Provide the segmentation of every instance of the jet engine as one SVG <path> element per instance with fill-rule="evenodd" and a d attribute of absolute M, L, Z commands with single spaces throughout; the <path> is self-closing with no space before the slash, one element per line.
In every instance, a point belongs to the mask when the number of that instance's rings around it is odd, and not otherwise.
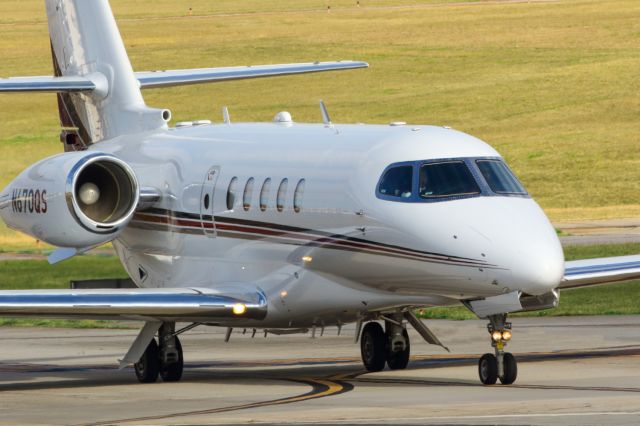
<path fill-rule="evenodd" d="M 8 226 L 51 244 L 62 247 L 83 248 L 101 244 L 113 240 L 133 217 L 139 200 L 139 186 L 134 172 L 130 166 L 123 161 L 110 154 L 87 151 L 60 154 L 40 161 L 27 169 L 5 188 L 0 197 L 0 215 Z"/>

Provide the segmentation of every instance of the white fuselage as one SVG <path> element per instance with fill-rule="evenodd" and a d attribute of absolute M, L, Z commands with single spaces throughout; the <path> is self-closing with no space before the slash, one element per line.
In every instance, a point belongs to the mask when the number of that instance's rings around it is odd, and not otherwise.
<path fill-rule="evenodd" d="M 251 283 L 260 287 L 269 299 L 268 314 L 261 327 L 301 327 L 317 324 L 334 324 L 354 320 L 360 313 L 401 306 L 439 305 L 515 291 L 541 295 L 558 286 L 563 274 L 564 261 L 557 235 L 539 206 L 529 196 L 480 196 L 435 202 L 407 202 L 382 199 L 375 192 L 383 171 L 393 163 L 438 159 L 499 157 L 498 153 L 482 141 L 460 132 L 433 126 L 302 125 L 273 123 L 195 126 L 114 139 L 92 145 L 93 150 L 110 153 L 132 165 L 141 186 L 159 189 L 163 195 L 160 205 L 138 214 L 114 243 L 126 270 L 140 287 L 184 287 L 223 288 Z M 296 196 L 299 209 L 294 208 L 294 190 L 302 179 L 304 190 Z M 229 210 L 227 198 L 231 181 L 236 190 Z M 243 198 L 248 179 L 254 178 L 252 192 Z M 269 192 L 260 197 L 264 180 L 271 179 Z M 278 191 L 283 179 L 287 179 L 286 191 Z"/>

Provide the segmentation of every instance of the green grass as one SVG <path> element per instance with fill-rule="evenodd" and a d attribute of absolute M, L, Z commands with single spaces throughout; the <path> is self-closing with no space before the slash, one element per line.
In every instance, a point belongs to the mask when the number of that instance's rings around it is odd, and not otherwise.
<path fill-rule="evenodd" d="M 571 290 L 561 291 L 559 307 L 553 309 L 515 314 L 511 315 L 517 317 L 560 316 L 589 315 L 635 315 L 640 314 L 640 280 L 625 283 L 614 284 Z M 630 255 L 640 253 L 640 244 L 621 244 L 619 245 L 575 246 L 565 248 L 565 260 L 571 260 Z M 464 307 L 423 308 L 419 313 L 422 318 L 452 319 L 457 320 L 473 319 L 478 318 Z"/>
<path fill-rule="evenodd" d="M 194 0 L 186 3 L 173 0 L 138 1 L 116 0 L 111 1 L 135 69 L 144 70 L 342 59 L 356 59 L 371 62 L 368 70 L 146 91 L 145 96 L 149 105 L 171 108 L 177 120 L 208 118 L 220 121 L 220 106 L 229 105 L 233 121 L 269 121 L 278 110 L 288 109 L 297 121 L 320 122 L 317 100 L 324 98 L 336 123 L 405 121 L 449 125 L 482 138 L 499 149 L 539 203 L 555 219 L 626 217 L 640 215 L 637 187 L 640 177 L 640 119 L 640 79 L 636 76 L 640 65 L 640 2 L 633 0 L 575 0 L 505 4 L 434 0 L 363 0 L 359 9 L 353 1 L 284 0 L 279 2 L 216 0 Z M 44 156 L 60 152 L 56 106 L 53 95 L 0 95 L 1 129 L 0 186 L 7 183 L 26 166 Z M 3 0 L 0 5 L 0 76 L 49 74 L 52 68 L 42 0 Z M 27 247 L 34 241 L 16 236 L 10 231 L 0 229 L 0 246 Z M 186 16 L 190 6 L 195 16 Z"/>

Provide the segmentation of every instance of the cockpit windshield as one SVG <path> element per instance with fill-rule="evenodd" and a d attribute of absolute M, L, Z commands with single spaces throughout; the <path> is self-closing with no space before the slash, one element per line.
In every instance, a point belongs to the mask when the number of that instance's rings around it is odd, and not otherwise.
<path fill-rule="evenodd" d="M 459 158 L 439 159 L 419 161 L 408 161 L 392 164 L 386 168 L 379 181 L 377 189 L 377 197 L 382 199 L 399 202 L 437 202 L 485 196 L 520 197 L 529 197 L 525 189 L 501 158 L 497 157 L 480 157 L 470 158 Z"/>
<path fill-rule="evenodd" d="M 433 163 L 423 165 L 420 170 L 419 195 L 424 198 L 477 194 L 481 191 L 467 166 L 463 161 L 449 161 L 451 162 Z"/>
<path fill-rule="evenodd" d="M 411 164 L 406 166 L 399 166 L 390 168 L 384 175 L 379 184 L 379 193 L 386 196 L 407 198 L 412 196 L 413 167 Z"/>
<path fill-rule="evenodd" d="M 477 165 L 487 183 L 494 192 L 501 194 L 526 194 L 526 192 L 522 186 L 508 168 L 505 163 L 499 160 L 484 160 L 476 160 Z"/>

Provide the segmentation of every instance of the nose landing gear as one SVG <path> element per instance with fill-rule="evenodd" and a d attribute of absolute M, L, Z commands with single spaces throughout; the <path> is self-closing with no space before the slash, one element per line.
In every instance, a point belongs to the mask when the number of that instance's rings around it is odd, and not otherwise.
<path fill-rule="evenodd" d="M 495 350 L 495 354 L 487 353 L 480 358 L 478 366 L 479 376 L 482 383 L 486 385 L 491 385 L 496 383 L 498 378 L 502 384 L 507 385 L 514 383 L 517 376 L 517 364 L 516 359 L 511 353 L 503 351 L 512 336 L 511 327 L 511 323 L 506 322 L 507 314 L 497 314 L 488 316 L 490 322 L 487 327 L 489 333 L 491 337 L 491 343 Z"/>

